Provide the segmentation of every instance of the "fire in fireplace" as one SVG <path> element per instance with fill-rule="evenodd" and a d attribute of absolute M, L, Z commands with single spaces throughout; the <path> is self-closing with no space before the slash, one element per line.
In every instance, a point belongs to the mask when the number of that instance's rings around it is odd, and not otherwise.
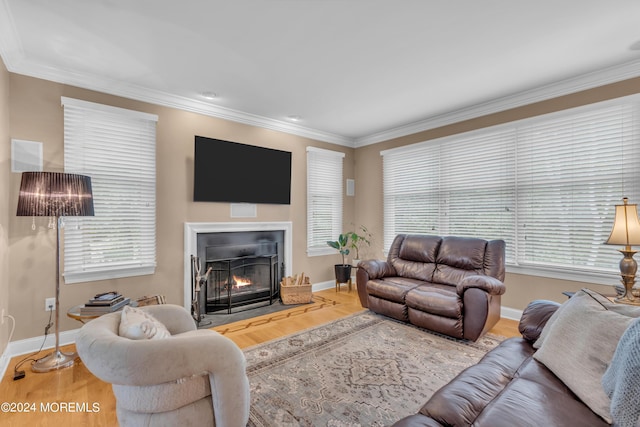
<path fill-rule="evenodd" d="M 233 282 L 232 280 L 233 285 L 232 288 L 240 289 L 246 286 L 251 286 L 252 284 L 251 280 L 248 278 L 239 277 L 235 275 L 233 277 Z"/>

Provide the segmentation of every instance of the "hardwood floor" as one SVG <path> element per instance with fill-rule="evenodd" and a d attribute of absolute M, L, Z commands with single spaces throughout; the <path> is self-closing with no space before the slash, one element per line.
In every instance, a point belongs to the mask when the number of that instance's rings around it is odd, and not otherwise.
<path fill-rule="evenodd" d="M 19 369 L 26 371 L 26 378 L 17 381 L 13 380 L 14 365 L 26 356 L 19 356 L 12 359 L 0 385 L 0 402 L 6 402 L 17 412 L 7 412 L 4 406 L 0 412 L 0 425 L 5 426 L 117 426 L 115 411 L 115 401 L 110 384 L 101 381 L 92 375 L 78 359 L 73 367 L 47 373 L 32 373 L 29 361 Z M 237 343 L 238 347 L 245 348 L 316 326 L 362 311 L 356 291 L 348 292 L 345 286 L 339 293 L 332 289 L 314 293 L 314 303 L 214 328 Z M 516 321 L 502 319 L 491 332 L 503 336 L 519 336 Z M 75 351 L 74 345 L 62 347 L 65 352 Z M 35 357 L 42 357 L 51 351 L 48 349 Z"/>

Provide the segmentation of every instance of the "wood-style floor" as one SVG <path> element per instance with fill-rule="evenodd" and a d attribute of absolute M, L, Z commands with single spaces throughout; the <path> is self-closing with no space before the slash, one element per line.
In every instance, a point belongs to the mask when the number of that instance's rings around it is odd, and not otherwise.
<path fill-rule="evenodd" d="M 19 356 L 12 359 L 0 384 L 0 403 L 5 406 L 0 409 L 0 426 L 58 426 L 118 426 L 115 411 L 115 400 L 110 384 L 102 382 L 90 373 L 78 358 L 74 366 L 56 371 L 45 373 L 33 373 L 28 362 L 19 369 L 26 371 L 26 377 L 18 381 L 13 380 L 14 366 L 25 356 Z M 345 285 L 339 293 L 332 289 L 314 293 L 314 303 L 214 328 L 237 343 L 238 347 L 245 348 L 335 320 L 363 310 L 360 304 L 355 290 L 348 292 Z M 504 336 L 518 336 L 517 322 L 503 318 L 491 332 Z M 63 347 L 64 352 L 75 352 L 75 347 L 71 345 Z M 51 351 L 44 351 L 35 357 L 42 357 Z M 7 413 L 7 408 L 16 411 Z"/>

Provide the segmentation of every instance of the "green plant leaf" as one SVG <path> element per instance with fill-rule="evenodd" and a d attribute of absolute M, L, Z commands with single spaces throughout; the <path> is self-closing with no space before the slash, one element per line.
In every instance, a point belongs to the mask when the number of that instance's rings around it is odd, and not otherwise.
<path fill-rule="evenodd" d="M 337 250 L 340 250 L 340 246 L 338 242 L 334 241 L 327 241 L 327 245 L 328 245 L 333 248 Z"/>

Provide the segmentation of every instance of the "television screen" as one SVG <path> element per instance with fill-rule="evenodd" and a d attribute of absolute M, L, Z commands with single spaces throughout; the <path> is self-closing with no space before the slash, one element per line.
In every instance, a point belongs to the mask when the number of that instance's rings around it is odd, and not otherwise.
<path fill-rule="evenodd" d="M 272 204 L 290 204 L 291 182 L 291 152 L 254 146 L 204 137 L 196 136 L 195 141 L 194 172 L 194 201 L 225 202 L 238 202 Z"/>

